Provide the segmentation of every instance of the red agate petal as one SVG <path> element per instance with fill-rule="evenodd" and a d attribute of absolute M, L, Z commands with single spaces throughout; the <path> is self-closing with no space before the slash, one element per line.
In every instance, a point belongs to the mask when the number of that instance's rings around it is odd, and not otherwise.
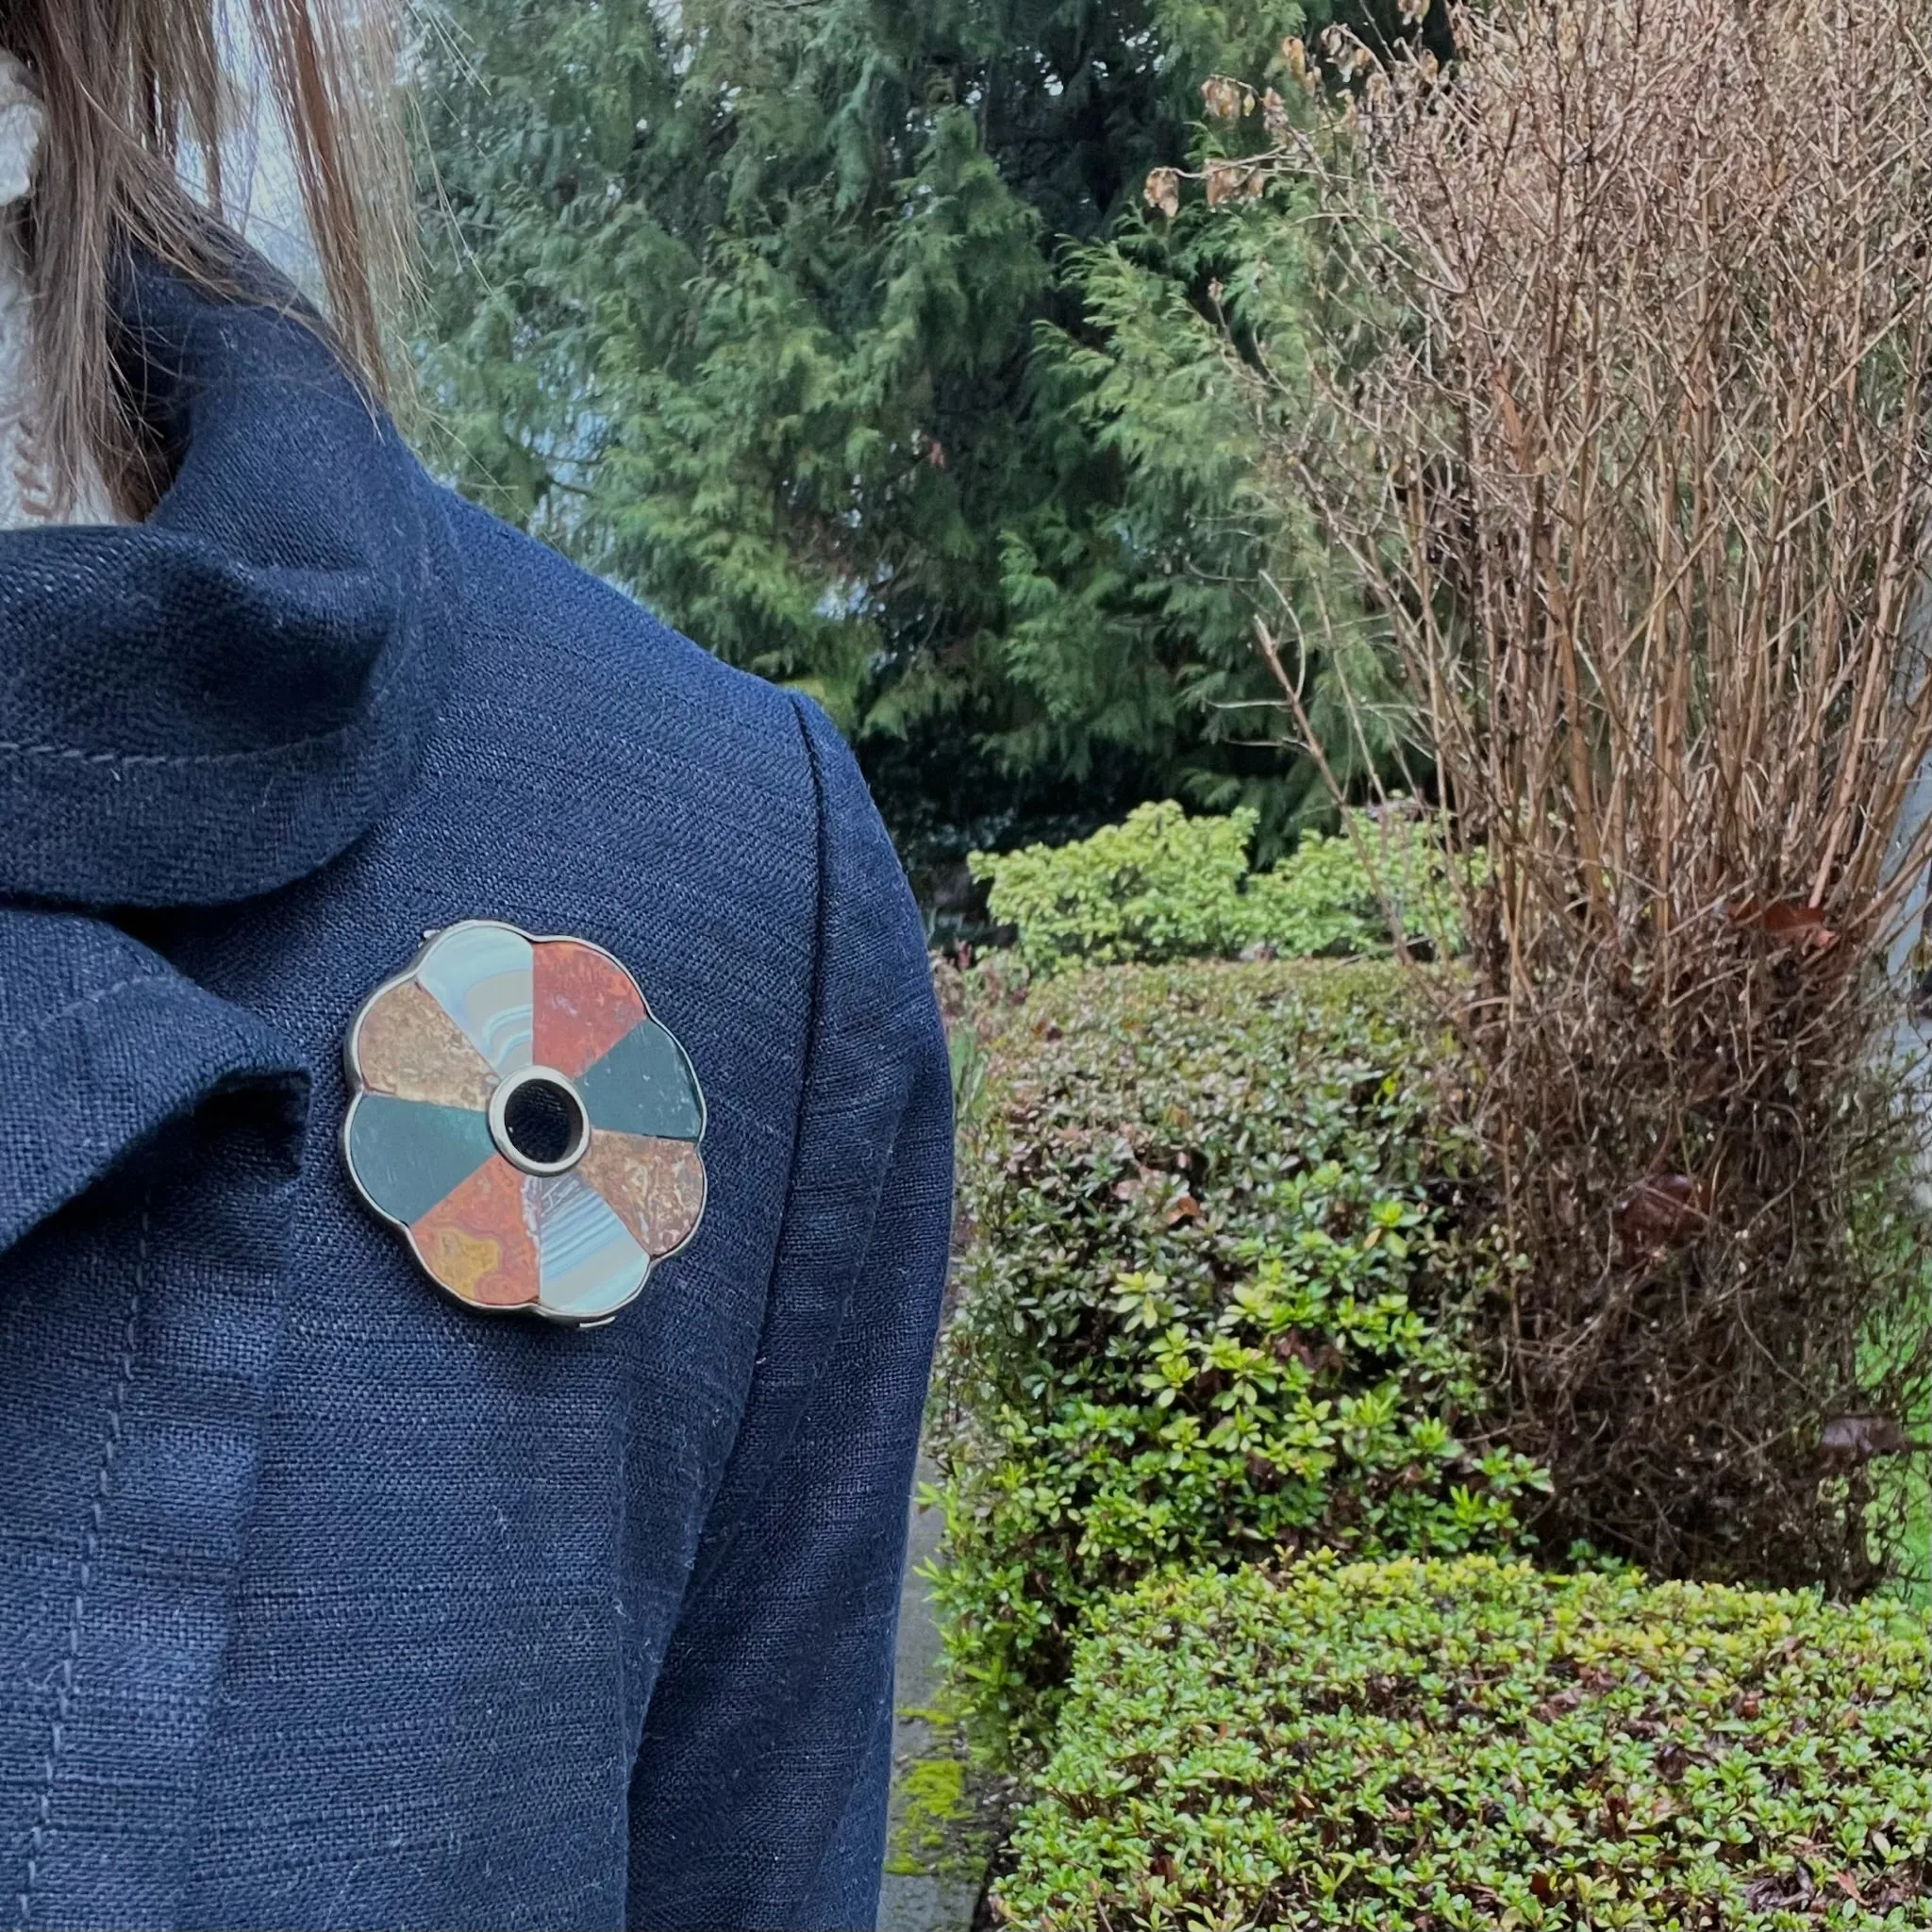
<path fill-rule="evenodd" d="M 549 941 L 535 944 L 533 1061 L 575 1078 L 647 1016 L 645 1003 L 627 973 L 613 959 L 591 945 L 571 941 Z"/>
<path fill-rule="evenodd" d="M 410 1230 L 418 1255 L 428 1272 L 443 1286 L 464 1300 L 480 1306 L 508 1307 L 535 1305 L 540 1293 L 539 1252 L 526 1206 L 527 1178 L 499 1156 L 492 1158 L 414 1224 Z"/>

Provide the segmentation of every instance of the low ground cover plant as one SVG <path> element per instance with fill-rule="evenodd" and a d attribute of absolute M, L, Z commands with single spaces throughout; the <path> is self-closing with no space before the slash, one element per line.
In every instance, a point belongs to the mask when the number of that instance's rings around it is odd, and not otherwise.
<path fill-rule="evenodd" d="M 1724 1932 L 1924 1928 L 1932 1900 L 1932 1648 L 1922 1622 L 1886 1605 L 1829 1606 L 1811 1595 L 1644 1582 L 1635 1574 L 1549 1577 L 1522 1565 L 1476 1557 L 1349 1565 L 1320 1557 L 1288 1569 L 1161 1577 L 1095 1610 L 1049 1761 L 1013 1837 L 1014 1866 L 996 1892 L 1002 1921 L 1045 1932 L 1223 1926 L 1319 1928 L 1724 1928 Z"/>
<path fill-rule="evenodd" d="M 1088 1607 L 1162 1565 L 1229 1566 L 1287 1550 L 1330 1546 L 1363 1555 L 1509 1547 L 1535 1468 L 1484 1438 L 1482 1381 L 1460 1338 L 1462 1311 L 1492 1291 L 1506 1265 L 1470 1183 L 1474 1150 L 1454 1124 L 1455 1065 L 1393 966 L 1267 962 L 1084 972 L 1035 984 L 1022 1003 L 976 1008 L 982 1087 L 962 1144 L 961 1203 L 971 1241 L 960 1266 L 960 1306 L 943 1342 L 931 1445 L 943 1472 L 944 1541 L 935 1586 L 955 1678 L 993 1756 L 1024 1760 L 1044 1743 Z"/>
<path fill-rule="evenodd" d="M 1338 834 L 1305 831 L 1294 852 L 1265 872 L 1252 872 L 1248 856 L 1258 818 L 1253 810 L 1190 818 L 1172 801 L 1145 805 L 1083 841 L 970 856 L 973 875 L 990 883 L 989 909 L 994 921 L 1016 929 L 1018 951 L 1030 971 L 1043 975 L 1082 964 L 1153 963 L 1186 958 L 1232 957 L 1261 945 L 1283 957 L 1380 957 L 1391 951 L 1391 912 L 1410 943 L 1438 953 L 1460 946 L 1460 931 L 1434 825 L 1398 804 L 1383 812 L 1352 811 Z"/>

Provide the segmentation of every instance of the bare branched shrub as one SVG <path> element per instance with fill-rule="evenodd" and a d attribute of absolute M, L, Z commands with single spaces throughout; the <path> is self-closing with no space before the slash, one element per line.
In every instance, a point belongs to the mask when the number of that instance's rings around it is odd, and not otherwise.
<path fill-rule="evenodd" d="M 1888 1071 L 1897 1005 L 1882 955 L 1928 863 L 1927 832 L 1905 808 L 1932 744 L 1922 579 L 1932 492 L 1927 387 L 1932 263 L 1932 79 L 1921 14 L 1893 0 L 1498 0 L 1455 21 L 1459 58 L 1444 75 L 1424 56 L 1382 66 L 1331 35 L 1327 69 L 1352 85 L 1340 138 L 1312 144 L 1286 136 L 1275 164 L 1325 172 L 1349 285 L 1380 308 L 1368 333 L 1336 330 L 1338 383 L 1319 433 L 1284 456 L 1357 562 L 1417 706 L 1413 741 L 1459 841 L 1488 849 L 1464 1024 L 1486 1077 L 1479 1103 L 1525 1265 L 1505 1326 L 1518 1441 L 1555 1473 L 1554 1537 L 1583 1533 L 1668 1573 L 1870 1585 L 1873 1456 L 1894 1452 L 1926 1369 L 1924 1271 L 1907 1189 L 1912 1084 Z"/>

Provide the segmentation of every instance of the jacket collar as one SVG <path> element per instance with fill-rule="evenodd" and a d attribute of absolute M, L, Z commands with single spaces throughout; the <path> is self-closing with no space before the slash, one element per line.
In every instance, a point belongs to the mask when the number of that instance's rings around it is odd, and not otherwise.
<path fill-rule="evenodd" d="M 439 497 L 388 420 L 363 395 L 288 301 L 215 302 L 148 262 L 128 271 L 119 304 L 128 373 L 177 465 L 162 502 L 142 525 L 54 527 L 0 534 L 0 894 L 77 906 L 181 907 L 232 902 L 286 885 L 337 858 L 394 804 L 413 777 L 441 689 L 451 632 L 447 536 Z"/>

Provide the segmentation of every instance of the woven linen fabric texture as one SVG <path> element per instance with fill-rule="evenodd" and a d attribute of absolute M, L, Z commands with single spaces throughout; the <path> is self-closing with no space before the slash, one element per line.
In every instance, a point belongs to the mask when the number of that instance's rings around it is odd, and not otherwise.
<path fill-rule="evenodd" d="M 851 756 L 810 704 L 727 670 L 606 588 L 431 485 L 297 321 L 205 303 L 147 272 L 128 296 L 148 406 L 183 452 L 175 483 L 149 525 L 0 537 L 0 1923 L 25 1925 L 863 1927 L 873 1923 L 883 1836 L 892 1633 L 910 1470 L 945 1257 L 950 1190 L 950 1087 L 915 908 Z M 708 1099 L 707 1222 L 610 1326 L 579 1333 L 456 1307 L 353 1197 L 339 1161 L 341 1031 L 358 1001 L 435 927 L 467 916 L 590 939 L 622 959 L 691 1054 Z"/>

